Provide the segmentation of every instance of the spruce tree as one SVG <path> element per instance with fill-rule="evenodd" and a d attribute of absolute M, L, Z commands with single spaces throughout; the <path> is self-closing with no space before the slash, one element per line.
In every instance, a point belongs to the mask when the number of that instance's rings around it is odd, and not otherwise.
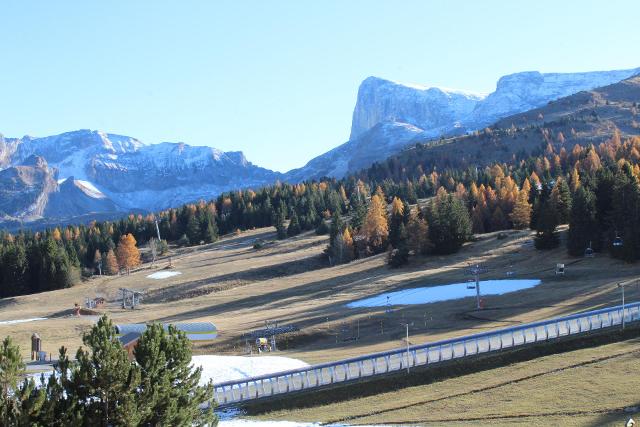
<path fill-rule="evenodd" d="M 537 216 L 536 235 L 534 241 L 535 247 L 538 249 L 551 249 L 557 247 L 559 244 L 559 238 L 556 230 L 558 223 L 558 214 L 555 208 L 556 205 L 549 200 L 537 203 L 536 205 L 538 209 Z"/>
<path fill-rule="evenodd" d="M 577 256 L 581 256 L 589 245 L 595 250 L 600 250 L 600 235 L 599 224 L 596 216 L 597 212 L 595 196 L 593 192 L 584 186 L 579 186 L 574 194 L 569 224 L 569 229 L 567 241 L 567 248 L 570 255 Z"/>
<path fill-rule="evenodd" d="M 559 176 L 551 192 L 550 199 L 558 216 L 557 219 L 559 224 L 565 224 L 569 222 L 572 201 L 569 187 L 566 181 Z"/>
<path fill-rule="evenodd" d="M 200 222 L 198 220 L 195 215 L 191 214 L 189 217 L 187 224 L 186 231 L 187 238 L 189 239 L 189 245 L 194 246 L 200 244 L 202 235 L 201 232 Z"/>
<path fill-rule="evenodd" d="M 281 200 L 278 207 L 274 212 L 272 221 L 277 233 L 277 238 L 281 240 L 287 238 L 287 230 L 285 226 L 286 212 L 286 207 Z"/>
<path fill-rule="evenodd" d="M 398 236 L 396 244 L 397 245 L 390 253 L 388 262 L 390 266 L 396 268 L 407 263 L 409 258 L 409 250 L 408 245 L 407 232 L 405 226 L 401 222 L 398 231 Z"/>
<path fill-rule="evenodd" d="M 400 228 L 404 223 L 404 206 L 402 202 L 398 197 L 394 197 L 392 201 L 391 210 L 391 214 L 389 222 L 389 242 L 393 248 L 398 248 L 400 237 Z"/>
<path fill-rule="evenodd" d="M 468 211 L 462 201 L 451 194 L 441 193 L 439 190 L 439 195 L 431 203 L 427 210 L 427 219 L 429 226 L 429 238 L 433 245 L 434 252 L 440 254 L 450 254 L 458 251 L 464 242 L 470 238 L 471 234 L 471 223 Z"/>
<path fill-rule="evenodd" d="M 288 237 L 292 237 L 297 235 L 301 233 L 301 227 L 299 221 L 298 216 L 294 210 L 290 216 L 290 220 L 289 225 L 287 229 L 287 235 Z"/>
<path fill-rule="evenodd" d="M 611 226 L 610 233 L 610 239 L 613 243 L 615 236 L 622 238 L 622 245 L 617 246 L 611 245 L 610 247 L 613 256 L 624 260 L 630 262 L 637 260 L 640 256 L 640 190 L 638 184 L 638 180 L 634 174 L 630 164 L 626 162 L 618 170 L 615 175 L 613 185 L 613 192 L 609 219 Z"/>

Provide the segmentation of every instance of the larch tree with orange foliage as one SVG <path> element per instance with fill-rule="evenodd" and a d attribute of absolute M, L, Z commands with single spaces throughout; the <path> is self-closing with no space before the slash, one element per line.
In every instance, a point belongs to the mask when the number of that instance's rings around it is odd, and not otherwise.
<path fill-rule="evenodd" d="M 524 190 L 524 187 L 523 190 L 519 191 L 514 208 L 510 215 L 510 219 L 513 224 L 514 228 L 519 229 L 525 229 L 529 227 L 531 219 L 532 206 L 529 202 L 529 192 Z"/>
<path fill-rule="evenodd" d="M 136 245 L 136 240 L 132 234 L 126 234 L 121 237 L 116 250 L 116 255 L 119 267 L 127 271 L 128 275 L 131 269 L 141 264 L 139 251 Z"/>
<path fill-rule="evenodd" d="M 386 205 L 382 198 L 377 194 L 374 194 L 371 199 L 363 225 L 361 232 L 366 239 L 370 248 L 374 252 L 384 251 L 386 248 L 389 232 L 386 210 Z"/>
<path fill-rule="evenodd" d="M 117 258 L 112 248 L 107 253 L 103 255 L 103 271 L 107 274 L 111 275 L 115 275 L 119 273 L 119 268 Z"/>

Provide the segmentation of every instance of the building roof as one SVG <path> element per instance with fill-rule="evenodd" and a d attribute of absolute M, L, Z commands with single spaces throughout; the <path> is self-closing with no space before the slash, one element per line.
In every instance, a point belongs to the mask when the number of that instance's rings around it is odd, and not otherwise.
<path fill-rule="evenodd" d="M 212 322 L 191 322 L 189 323 L 170 323 L 161 324 L 166 331 L 171 324 L 178 330 L 186 333 L 187 338 L 193 341 L 210 340 L 217 338 L 217 328 Z M 147 326 L 146 324 L 120 324 L 115 326 L 118 335 L 126 336 L 127 334 L 134 333 L 141 334 L 146 330 Z"/>
<path fill-rule="evenodd" d="M 125 346 L 133 342 L 138 340 L 140 338 L 141 334 L 136 332 L 130 332 L 126 334 L 118 337 L 118 339 L 123 346 Z"/>

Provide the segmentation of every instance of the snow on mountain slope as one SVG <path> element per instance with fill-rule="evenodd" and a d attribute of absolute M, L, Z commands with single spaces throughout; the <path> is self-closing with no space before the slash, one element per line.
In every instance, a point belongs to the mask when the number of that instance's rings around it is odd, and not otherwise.
<path fill-rule="evenodd" d="M 339 178 L 368 166 L 398 152 L 418 139 L 422 140 L 457 135 L 485 127 L 505 117 L 545 105 L 549 102 L 581 91 L 588 90 L 618 82 L 639 73 L 640 68 L 635 69 L 576 73 L 555 73 L 523 72 L 505 76 L 499 79 L 496 90 L 488 95 L 412 84 L 403 84 L 375 77 L 366 78 L 360 86 L 353 114 L 351 133 L 349 142 L 313 159 L 304 166 L 287 173 L 287 180 L 298 181 L 311 177 L 329 176 Z M 387 132 L 390 122 L 397 131 L 391 135 Z M 399 126 L 404 126 L 410 132 L 399 132 Z M 381 124 L 387 124 L 381 129 L 376 127 Z"/>
<path fill-rule="evenodd" d="M 251 186 L 256 187 L 272 183 L 281 178 L 281 174 L 255 166 L 248 161 L 241 152 L 224 152 L 215 148 L 168 142 L 152 145 L 147 145 L 134 138 L 97 131 L 81 130 L 42 138 L 26 137 L 13 139 L 0 137 L 0 169 L 19 164 L 29 156 L 36 155 L 46 159 L 50 167 L 56 171 L 61 187 L 65 185 L 62 180 L 73 177 L 73 186 L 67 188 L 77 197 L 82 198 L 80 192 L 93 199 L 107 199 L 110 203 L 102 203 L 58 204 L 54 210 L 60 216 L 65 206 L 75 212 L 92 206 L 113 209 L 112 205 L 127 209 L 155 210 L 178 205 L 204 198 L 213 198 L 222 192 Z"/>
<path fill-rule="evenodd" d="M 574 94 L 585 90 L 589 90 L 618 82 L 640 73 L 640 67 L 636 69 L 574 73 L 553 73 L 525 72 L 508 75 L 499 79 L 496 90 L 476 106 L 471 115 L 461 120 L 468 128 L 477 128 L 491 124 L 497 120 L 507 116 L 543 106 L 550 101 Z"/>

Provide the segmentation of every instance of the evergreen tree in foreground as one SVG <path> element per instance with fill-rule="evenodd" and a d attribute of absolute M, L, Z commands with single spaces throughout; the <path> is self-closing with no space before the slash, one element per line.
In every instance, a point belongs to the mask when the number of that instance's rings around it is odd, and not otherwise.
<path fill-rule="evenodd" d="M 192 371 L 190 342 L 183 333 L 171 327 L 166 332 L 161 325 L 150 325 L 140 338 L 135 351 L 135 362 L 131 361 L 116 337 L 113 325 L 105 315 L 82 339 L 87 349 L 78 349 L 75 364 L 68 359 L 65 347 L 61 348 L 55 373 L 37 389 L 33 380 L 29 379 L 18 385 L 18 377 L 25 373 L 18 348 L 7 337 L 0 348 L 0 385 L 2 392 L 0 403 L 0 421 L 3 426 L 165 426 L 217 426 L 217 419 L 214 413 L 213 388 L 212 383 L 200 388 L 201 367 Z"/>

